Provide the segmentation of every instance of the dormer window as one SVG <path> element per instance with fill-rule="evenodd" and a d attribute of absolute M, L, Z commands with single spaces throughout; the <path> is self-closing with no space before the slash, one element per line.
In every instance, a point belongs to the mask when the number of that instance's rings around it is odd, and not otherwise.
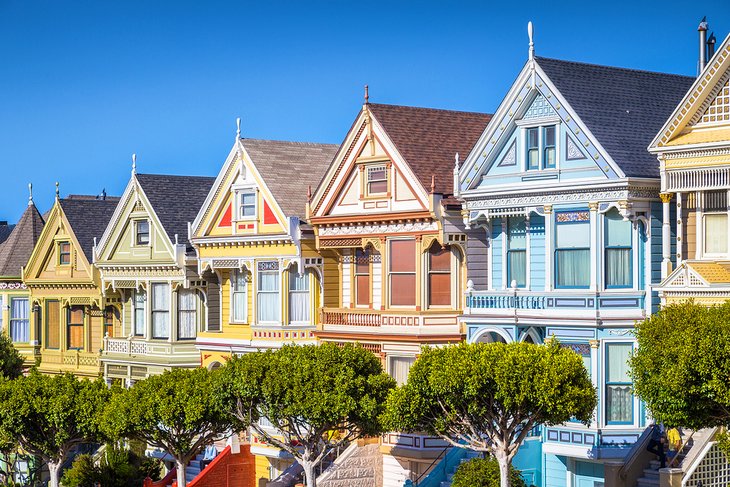
<path fill-rule="evenodd" d="M 149 245 L 150 239 L 150 235 L 149 220 L 138 220 L 135 225 L 135 239 L 136 245 Z"/>
<path fill-rule="evenodd" d="M 65 241 L 59 243 L 59 265 L 71 265 L 71 247 L 70 242 Z"/>
<path fill-rule="evenodd" d="M 379 165 L 375 166 L 371 166 L 366 168 L 367 178 L 367 195 L 373 195 L 383 194 L 387 193 L 387 167 L 384 165 Z"/>
<path fill-rule="evenodd" d="M 526 164 L 527 170 L 552 169 L 556 168 L 556 126 L 553 125 L 538 127 L 530 127 L 526 129 Z"/>
<path fill-rule="evenodd" d="M 256 217 L 256 195 L 255 191 L 247 191 L 239 193 L 239 218 L 244 219 L 250 219 Z"/>

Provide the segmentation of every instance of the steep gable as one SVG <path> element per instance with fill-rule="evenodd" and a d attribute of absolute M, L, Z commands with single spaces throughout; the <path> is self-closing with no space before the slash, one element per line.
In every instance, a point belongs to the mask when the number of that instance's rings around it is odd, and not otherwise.
<path fill-rule="evenodd" d="M 19 221 L 13 228 L 7 237 L 0 245 L 0 276 L 7 277 L 19 277 L 21 274 L 21 269 L 26 265 L 35 245 L 39 238 L 43 229 L 44 221 L 41 215 L 31 200 Z"/>

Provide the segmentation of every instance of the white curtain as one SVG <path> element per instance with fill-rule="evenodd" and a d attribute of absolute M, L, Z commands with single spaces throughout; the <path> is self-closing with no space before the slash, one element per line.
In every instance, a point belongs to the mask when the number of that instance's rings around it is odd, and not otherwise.
<path fill-rule="evenodd" d="M 134 291 L 134 334 L 142 337 L 145 333 L 145 309 L 146 293 L 143 291 Z"/>
<path fill-rule="evenodd" d="M 196 337 L 197 325 L 197 296 L 194 290 L 187 290 L 183 289 L 178 294 L 178 339 L 190 339 Z"/>
<path fill-rule="evenodd" d="M 153 338 L 169 338 L 170 334 L 169 311 L 169 284 L 152 284 L 152 330 Z"/>
<path fill-rule="evenodd" d="M 241 323 L 247 321 L 246 311 L 247 287 L 246 276 L 243 270 L 234 270 L 233 273 L 232 283 L 233 287 L 232 303 L 233 309 L 233 321 Z"/>
<path fill-rule="evenodd" d="M 607 399 L 606 408 L 608 422 L 614 422 L 629 423 L 633 421 L 633 399 L 629 365 L 628 363 L 632 350 L 632 344 L 608 344 L 606 348 L 607 352 Z"/>
<path fill-rule="evenodd" d="M 389 357 L 390 365 L 390 374 L 393 379 L 395 379 L 398 385 L 404 384 L 407 380 L 410 369 L 415 361 L 415 357 Z"/>
<path fill-rule="evenodd" d="M 705 230 L 705 253 L 724 254 L 728 252 L 728 218 L 727 214 L 707 214 L 704 216 Z"/>
<path fill-rule="evenodd" d="M 29 300 L 26 298 L 11 298 L 10 336 L 13 342 L 22 343 L 27 343 L 29 340 Z"/>
<path fill-rule="evenodd" d="M 257 310 L 259 322 L 280 322 L 280 309 L 281 307 L 279 294 L 280 286 L 280 276 L 278 272 L 259 272 L 258 277 Z"/>
<path fill-rule="evenodd" d="M 578 250 L 557 250 L 556 255 L 557 285 L 561 287 L 586 287 L 589 285 L 590 273 L 590 254 L 588 249 L 582 249 Z"/>
<path fill-rule="evenodd" d="M 300 276 L 296 267 L 290 271 L 289 278 L 290 285 L 289 298 L 289 318 L 291 323 L 309 323 L 310 319 L 310 308 L 309 303 L 310 299 L 309 288 L 309 276 L 306 272 Z"/>
<path fill-rule="evenodd" d="M 511 283 L 514 279 L 519 287 L 524 287 L 526 284 L 526 251 L 522 250 L 510 250 L 508 253 L 509 260 L 508 261 L 509 277 L 507 285 L 511 287 Z"/>
<path fill-rule="evenodd" d="M 606 252 L 606 285 L 610 287 L 627 287 L 631 286 L 631 248 L 626 249 L 607 249 Z"/>

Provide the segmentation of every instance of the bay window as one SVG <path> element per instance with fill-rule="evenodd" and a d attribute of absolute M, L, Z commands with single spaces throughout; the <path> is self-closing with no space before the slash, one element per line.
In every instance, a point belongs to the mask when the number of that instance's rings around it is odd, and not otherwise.
<path fill-rule="evenodd" d="M 238 269 L 233 269 L 231 276 L 231 293 L 232 321 L 239 323 L 245 323 L 247 320 L 247 277 L 245 271 Z"/>
<path fill-rule="evenodd" d="M 67 349 L 83 350 L 84 346 L 84 306 L 69 306 L 67 313 Z"/>
<path fill-rule="evenodd" d="M 371 304 L 370 285 L 370 251 L 356 248 L 355 257 L 355 304 L 358 306 L 368 306 Z"/>
<path fill-rule="evenodd" d="M 559 288 L 588 288 L 590 281 L 590 216 L 588 211 L 573 211 L 569 212 L 556 212 L 555 286 Z"/>
<path fill-rule="evenodd" d="M 18 343 L 27 343 L 29 340 L 29 316 L 30 312 L 29 307 L 29 298 L 10 298 L 10 336 L 13 342 Z"/>
<path fill-rule="evenodd" d="M 606 424 L 633 424 L 633 402 L 632 385 L 630 374 L 629 362 L 633 347 L 631 343 L 607 343 L 606 348 Z"/>
<path fill-rule="evenodd" d="M 389 264 L 389 286 L 391 298 L 391 305 L 396 306 L 415 306 L 416 300 L 416 248 L 414 239 L 402 240 L 391 240 L 389 243 L 390 247 Z"/>
<path fill-rule="evenodd" d="M 257 316 L 258 322 L 262 322 L 277 323 L 281 321 L 280 278 L 280 274 L 278 270 L 278 262 L 260 262 L 258 270 L 257 305 Z"/>
<path fill-rule="evenodd" d="M 146 318 L 146 309 L 145 305 L 146 301 L 146 292 L 141 290 L 135 290 L 133 294 L 133 324 L 134 328 L 133 333 L 136 336 L 145 336 Z"/>
<path fill-rule="evenodd" d="M 727 191 L 708 191 L 703 194 L 703 218 L 704 240 L 704 253 L 711 255 L 723 255 L 728 253 L 728 216 Z"/>
<path fill-rule="evenodd" d="M 156 339 L 168 339 L 170 336 L 170 286 L 166 283 L 153 283 L 151 286 L 151 306 L 152 328 L 152 337 Z"/>
<path fill-rule="evenodd" d="M 295 264 L 290 271 L 289 278 L 289 319 L 291 323 L 300 324 L 310 324 L 310 296 L 309 275 L 306 271 L 299 275 L 298 268 Z"/>
<path fill-rule="evenodd" d="M 451 251 L 446 248 L 442 248 L 438 243 L 434 243 L 429 250 L 428 255 L 428 294 L 430 306 L 451 306 Z"/>
<path fill-rule="evenodd" d="M 178 307 L 177 311 L 178 321 L 178 339 L 192 339 L 196 338 L 197 326 L 197 292 L 192 289 L 181 289 L 178 293 Z"/>
<path fill-rule="evenodd" d="M 614 209 L 606 213 L 604 229 L 605 231 L 605 284 L 607 288 L 628 288 L 632 287 L 632 223 L 624 220 L 617 210 Z"/>
<path fill-rule="evenodd" d="M 526 287 L 526 270 L 527 266 L 526 249 L 526 222 L 524 218 L 508 218 L 507 223 L 507 285 L 511 287 L 514 280 L 519 288 Z"/>

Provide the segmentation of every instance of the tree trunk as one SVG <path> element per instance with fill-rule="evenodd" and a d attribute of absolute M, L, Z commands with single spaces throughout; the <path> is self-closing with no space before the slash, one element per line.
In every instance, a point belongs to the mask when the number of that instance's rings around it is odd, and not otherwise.
<path fill-rule="evenodd" d="M 176 460 L 176 467 L 177 487 L 186 487 L 186 467 L 187 465 L 180 460 Z"/>
<path fill-rule="evenodd" d="M 500 487 L 511 487 L 510 474 L 510 461 L 505 453 L 499 451 L 495 456 L 498 462 L 500 471 Z"/>
<path fill-rule="evenodd" d="M 47 465 L 49 470 L 50 478 L 49 483 L 49 487 L 59 487 L 59 477 L 61 465 L 61 460 L 57 461 L 47 461 Z"/>
<path fill-rule="evenodd" d="M 309 461 L 302 461 L 301 464 L 304 472 L 305 478 L 305 483 L 306 487 L 316 487 L 316 477 L 315 466 L 313 462 Z"/>

